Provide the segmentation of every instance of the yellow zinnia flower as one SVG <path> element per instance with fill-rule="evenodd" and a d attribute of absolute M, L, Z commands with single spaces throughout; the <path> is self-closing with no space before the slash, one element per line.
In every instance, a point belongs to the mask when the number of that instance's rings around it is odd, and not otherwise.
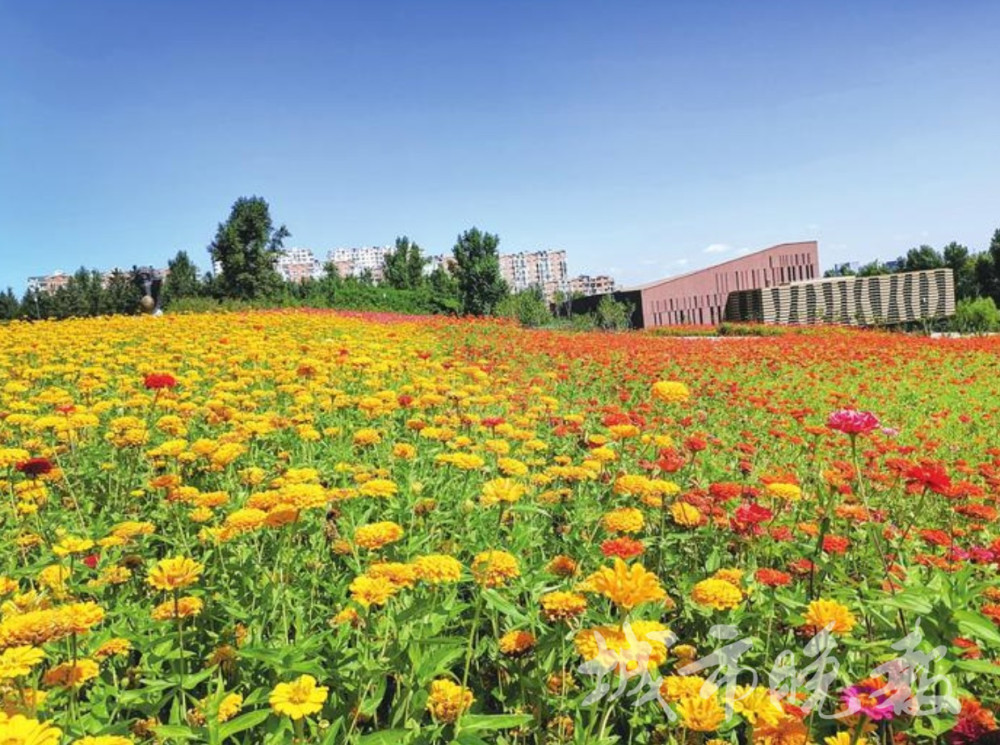
<path fill-rule="evenodd" d="M 717 610 L 728 610 L 739 606 L 743 600 L 743 594 L 741 590 L 730 582 L 716 578 L 709 578 L 696 584 L 691 593 L 691 598 L 700 605 L 707 606 Z"/>
<path fill-rule="evenodd" d="M 427 709 L 435 721 L 443 723 L 454 723 L 464 711 L 472 705 L 474 699 L 472 691 L 446 679 L 432 681 L 427 704 Z"/>
<path fill-rule="evenodd" d="M 458 560 L 451 556 L 443 554 L 433 554 L 419 557 L 412 562 L 418 579 L 432 585 L 451 583 L 459 581 L 462 571 L 462 565 Z"/>
<path fill-rule="evenodd" d="M 486 587 L 491 588 L 502 586 L 520 575 L 517 559 L 512 555 L 504 551 L 494 550 L 479 553 L 475 557 L 472 564 L 472 572 L 477 582 Z"/>
<path fill-rule="evenodd" d="M 46 723 L 18 714 L 8 718 L 6 714 L 0 714 L 0 742 L 13 745 L 58 745 L 61 740 L 62 734 L 61 730 Z"/>
<path fill-rule="evenodd" d="M 40 663 L 45 657 L 44 651 L 34 646 L 27 645 L 7 648 L 0 656 L 0 680 L 6 680 L 29 674 L 33 667 Z"/>
<path fill-rule="evenodd" d="M 148 580 L 149 584 L 155 588 L 166 591 L 174 591 L 188 586 L 197 581 L 204 569 L 203 565 L 187 557 L 174 557 L 160 560 L 149 573 Z"/>
<path fill-rule="evenodd" d="M 829 626 L 832 633 L 837 635 L 849 633 L 856 624 L 856 619 L 848 607 L 832 600 L 819 599 L 811 602 L 808 607 L 805 618 L 805 626 L 816 633 Z"/>
<path fill-rule="evenodd" d="M 625 610 L 630 610 L 641 604 L 662 600 L 667 596 L 656 575 L 637 563 L 630 567 L 620 559 L 615 559 L 613 567 L 603 567 L 588 577 L 583 584 L 582 588 L 588 591 L 600 593 Z"/>
<path fill-rule="evenodd" d="M 714 695 L 707 698 L 698 695 L 684 697 L 676 704 L 676 709 L 683 727 L 696 732 L 709 732 L 717 730 L 726 719 L 726 711 Z"/>
<path fill-rule="evenodd" d="M 402 538 L 404 532 L 402 527 L 392 521 L 385 521 L 357 527 L 354 534 L 354 541 L 359 547 L 371 550 L 377 550 Z"/>
<path fill-rule="evenodd" d="M 317 686 L 317 680 L 312 676 L 307 674 L 290 683 L 278 683 L 269 695 L 269 702 L 275 713 L 289 716 L 292 720 L 297 720 L 320 711 L 328 695 L 328 688 L 324 686 Z"/>
<path fill-rule="evenodd" d="M 677 381 L 656 381 L 652 387 L 652 394 L 655 399 L 667 403 L 680 403 L 688 400 L 690 396 L 690 390 L 685 384 Z"/>

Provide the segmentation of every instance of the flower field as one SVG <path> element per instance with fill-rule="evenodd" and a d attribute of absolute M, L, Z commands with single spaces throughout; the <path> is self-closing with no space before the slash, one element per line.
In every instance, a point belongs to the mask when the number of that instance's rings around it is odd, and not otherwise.
<path fill-rule="evenodd" d="M 0 697 L 0 744 L 147 743 L 583 743 L 757 743 L 772 745 L 934 742 L 974 743 L 998 729 L 993 713 L 1000 702 L 1000 529 L 1000 340 L 941 340 L 833 329 L 766 338 L 713 340 L 529 331 L 494 322 L 298 312 L 77 320 L 0 326 Z"/>

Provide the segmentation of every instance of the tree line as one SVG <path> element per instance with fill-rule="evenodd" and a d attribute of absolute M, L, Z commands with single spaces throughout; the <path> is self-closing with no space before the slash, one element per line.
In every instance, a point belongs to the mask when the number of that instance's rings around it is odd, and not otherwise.
<path fill-rule="evenodd" d="M 405 236 L 396 237 L 394 249 L 385 256 L 381 281 L 376 282 L 371 271 L 342 277 L 332 263 L 326 263 L 320 277 L 309 277 L 299 282 L 287 281 L 277 270 L 277 262 L 291 233 L 285 225 L 274 225 L 267 200 L 255 196 L 238 198 L 225 221 L 219 224 L 207 250 L 215 271 L 201 272 L 186 251 L 179 251 L 168 263 L 160 298 L 160 307 L 179 312 L 270 307 L 315 307 L 381 311 L 409 314 L 492 315 L 512 318 L 527 326 L 542 326 L 556 320 L 539 287 L 512 293 L 499 269 L 499 236 L 473 227 L 458 235 L 449 259 L 427 272 L 429 261 L 418 243 Z M 105 280 L 98 271 L 81 268 L 68 279 L 66 285 L 50 292 L 29 289 L 19 300 L 10 289 L 0 295 L 0 320 L 57 318 L 139 313 L 144 287 L 138 268 L 114 272 Z M 594 313 L 568 317 L 562 322 L 581 328 L 627 329 L 630 309 L 606 297 Z M 570 297 L 556 297 L 567 317 Z"/>
<path fill-rule="evenodd" d="M 940 250 L 925 244 L 910 249 L 906 254 L 891 262 L 873 261 L 854 269 L 843 267 L 827 271 L 824 276 L 872 276 L 904 272 L 950 268 L 953 272 L 956 301 L 956 315 L 949 323 L 950 328 L 965 332 L 1000 331 L 1000 239 L 1000 228 L 994 232 L 986 251 L 972 251 L 965 245 L 952 241 Z"/>
<path fill-rule="evenodd" d="M 219 224 L 207 253 L 218 271 L 201 272 L 186 251 L 179 251 L 168 263 L 160 304 L 167 309 L 206 309 L 220 305 L 236 307 L 242 306 L 303 305 L 412 313 L 440 313 L 478 315 L 495 315 L 512 296 L 501 274 L 499 262 L 499 236 L 473 227 L 458 236 L 449 261 L 426 273 L 429 261 L 418 244 L 404 235 L 396 239 L 394 250 L 386 256 L 382 282 L 376 283 L 370 272 L 343 278 L 329 262 L 320 277 L 297 282 L 286 281 L 277 270 L 278 259 L 291 232 L 283 225 L 274 225 L 268 203 L 261 197 L 242 197 L 234 203 L 226 220 Z M 10 288 L 0 295 L 0 319 L 37 319 L 139 312 L 143 288 L 135 267 L 130 271 L 114 271 L 105 282 L 100 272 L 83 268 L 74 273 L 64 286 L 50 292 L 30 289 L 19 299 Z"/>

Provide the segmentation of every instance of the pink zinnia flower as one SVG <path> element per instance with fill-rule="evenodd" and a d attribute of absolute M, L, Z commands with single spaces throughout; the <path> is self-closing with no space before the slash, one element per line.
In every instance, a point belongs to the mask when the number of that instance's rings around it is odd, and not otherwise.
<path fill-rule="evenodd" d="M 849 714 L 860 714 L 873 721 L 878 721 L 892 719 L 895 715 L 898 698 L 890 688 L 878 679 L 867 679 L 845 689 L 841 692 L 841 698 Z"/>
<path fill-rule="evenodd" d="M 828 418 L 827 426 L 831 429 L 850 435 L 867 434 L 879 427 L 879 420 L 873 413 L 866 411 L 861 411 L 850 409 L 843 409 L 831 413 Z"/>

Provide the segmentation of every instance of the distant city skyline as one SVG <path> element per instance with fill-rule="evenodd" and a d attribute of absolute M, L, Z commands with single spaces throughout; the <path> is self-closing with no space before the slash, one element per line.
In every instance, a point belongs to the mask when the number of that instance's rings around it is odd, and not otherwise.
<path fill-rule="evenodd" d="M 981 251 L 1000 222 L 997 198 L 1000 49 L 995 41 L 1000 5 L 984 0 L 951 5 L 920 0 L 797 4 L 604 2 L 594 0 L 482 3 L 448 0 L 278 4 L 254 0 L 195 3 L 91 1 L 85 3 L 0 1 L 0 287 L 24 288 L 27 278 L 61 268 L 160 265 L 182 249 L 204 270 L 211 264 L 205 248 L 236 198 L 256 194 L 270 201 L 272 217 L 293 232 L 287 246 L 386 245 L 403 233 L 432 253 L 449 252 L 457 234 L 473 226 L 499 234 L 504 253 L 559 247 L 574 257 L 574 272 L 612 275 L 623 285 L 683 273 L 764 245 L 817 239 L 824 269 L 839 263 L 891 259 L 924 242 L 939 248 L 953 239 Z"/>
<path fill-rule="evenodd" d="M 555 300 L 557 293 L 591 295 L 613 291 L 617 287 L 614 278 L 606 275 L 568 274 L 566 251 L 560 250 L 541 250 L 532 252 L 499 253 L 500 272 L 511 292 L 518 292 L 537 287 L 549 301 Z M 277 252 L 274 268 L 285 281 L 294 282 L 322 278 L 329 264 L 342 277 L 361 277 L 367 275 L 376 283 L 382 282 L 386 257 L 396 249 L 395 245 L 378 246 L 340 247 L 318 252 L 308 247 L 300 246 L 287 246 Z M 26 281 L 27 291 L 53 292 L 66 286 L 71 277 L 80 267 L 71 271 L 57 269 L 45 274 L 29 276 Z M 423 254 L 426 260 L 425 275 L 431 273 L 435 268 L 449 263 L 450 252 L 438 254 Z M 82 267 L 101 274 L 105 282 L 116 271 L 128 271 L 128 267 L 115 267 L 108 269 L 96 267 Z M 220 274 L 222 268 L 217 261 L 210 261 L 208 270 L 198 267 L 200 273 Z M 158 270 L 165 276 L 170 274 L 165 265 Z"/>

